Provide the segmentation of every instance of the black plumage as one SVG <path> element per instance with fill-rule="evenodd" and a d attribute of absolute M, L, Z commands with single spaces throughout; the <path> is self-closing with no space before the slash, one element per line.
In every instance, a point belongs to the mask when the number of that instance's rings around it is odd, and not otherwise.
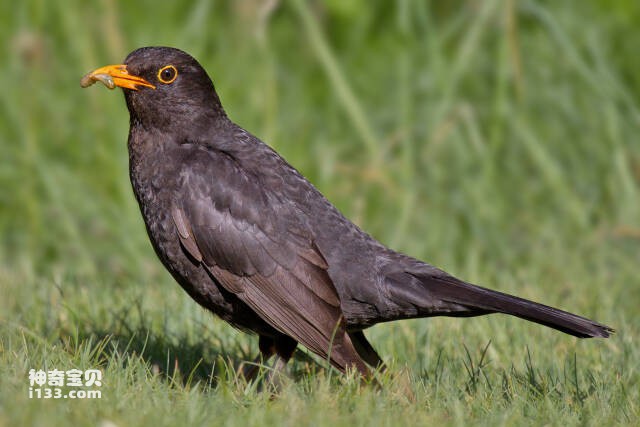
<path fill-rule="evenodd" d="M 210 78 L 196 60 L 181 50 L 163 47 L 147 47 L 132 52 L 122 65 L 101 68 L 83 78 L 83 87 L 99 80 L 111 87 L 122 86 L 130 116 L 129 150 L 131 182 L 156 254 L 180 285 L 200 304 L 239 329 L 259 334 L 262 356 L 279 355 L 278 368 L 283 368 L 299 342 L 343 372 L 350 366 L 367 375 L 370 366 L 382 366 L 382 362 L 361 331 L 377 323 L 401 319 L 435 316 L 467 317 L 502 312 L 554 328 L 577 337 L 608 337 L 613 329 L 588 319 L 540 304 L 466 283 L 435 267 L 385 247 L 344 217 L 315 187 L 267 145 L 231 121 L 225 113 Z"/>

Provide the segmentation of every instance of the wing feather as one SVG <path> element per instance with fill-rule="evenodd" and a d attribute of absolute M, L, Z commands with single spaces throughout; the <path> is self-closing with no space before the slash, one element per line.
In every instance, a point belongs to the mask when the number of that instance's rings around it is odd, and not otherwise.
<path fill-rule="evenodd" d="M 224 288 L 235 294 L 268 323 L 281 332 L 292 337 L 323 358 L 338 335 L 340 343 L 345 333 L 338 294 L 327 271 L 327 262 L 316 245 L 306 217 L 290 202 L 283 202 L 276 192 L 266 190 L 257 177 L 248 174 L 226 156 L 218 156 L 200 149 L 185 160 L 180 182 L 184 185 L 176 193 L 177 204 L 171 210 L 178 235 L 186 251 L 195 259 L 202 262 Z M 347 361 L 331 356 L 335 364 L 344 368 Z"/>

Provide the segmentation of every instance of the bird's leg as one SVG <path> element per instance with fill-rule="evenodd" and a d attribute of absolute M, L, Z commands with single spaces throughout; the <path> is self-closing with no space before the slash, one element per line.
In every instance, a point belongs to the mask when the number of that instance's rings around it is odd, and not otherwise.
<path fill-rule="evenodd" d="M 271 358 L 276 352 L 276 344 L 273 338 L 261 335 L 259 337 L 259 354 L 252 362 L 243 364 L 241 370 L 241 374 L 245 379 L 246 381 L 250 381 L 254 380 L 259 371 L 261 366 Z"/>
<path fill-rule="evenodd" d="M 348 333 L 356 351 L 363 360 L 372 367 L 379 370 L 380 372 L 384 372 L 386 368 L 385 364 L 376 351 L 368 341 L 362 331 L 356 331 Z"/>
<path fill-rule="evenodd" d="M 269 373 L 268 379 L 268 383 L 274 392 L 276 392 L 282 387 L 282 375 L 285 374 L 286 365 L 291 358 L 298 344 L 293 338 L 285 335 L 281 335 L 276 338 L 274 348 L 275 346 L 276 359 L 274 363 L 273 368 Z"/>

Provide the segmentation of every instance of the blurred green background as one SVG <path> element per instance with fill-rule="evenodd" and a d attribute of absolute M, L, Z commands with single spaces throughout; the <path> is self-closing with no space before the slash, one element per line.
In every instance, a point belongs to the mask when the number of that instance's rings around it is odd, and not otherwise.
<path fill-rule="evenodd" d="M 640 287 L 640 107 L 640 3 L 634 0 L 563 2 L 535 0 L 383 1 L 183 1 L 30 1 L 0 3 L 0 156 L 0 425 L 106 419 L 121 424 L 171 423 L 180 420 L 206 424 L 215 408 L 231 411 L 226 421 L 269 424 L 315 419 L 318 424 L 391 423 L 400 416 L 442 422 L 510 423 L 514 421 L 610 424 L 637 421 Z M 385 360 L 401 372 L 406 365 L 407 384 L 392 382 L 380 398 L 375 390 L 344 391 L 333 377 L 322 395 L 303 374 L 277 403 L 222 379 L 194 398 L 191 386 L 155 378 L 154 366 L 172 375 L 179 371 L 205 383 L 208 377 L 226 378 L 216 362 L 229 355 L 236 361 L 252 357 L 256 342 L 208 316 L 187 298 L 155 259 L 129 185 L 126 145 L 129 118 L 121 94 L 97 86 L 81 91 L 78 80 L 84 73 L 102 65 L 121 62 L 129 51 L 144 45 L 169 45 L 189 51 L 208 71 L 231 118 L 279 151 L 350 218 L 388 246 L 428 261 L 470 281 L 574 311 L 613 326 L 620 332 L 611 339 L 583 342 L 500 315 L 471 321 L 446 319 L 414 321 L 377 326 L 369 334 Z M 28 368 L 75 366 L 82 363 L 105 368 L 113 387 L 100 402 L 33 401 L 26 398 Z M 573 362 L 577 379 L 592 386 L 584 399 L 562 380 L 532 393 L 528 366 L 539 366 L 542 378 L 562 378 L 562 370 Z M 476 355 L 490 339 L 490 367 L 481 388 L 470 391 L 465 349 Z M 443 353 L 450 363 L 440 394 L 437 370 Z M 145 401 L 166 398 L 164 410 L 155 413 Z M 504 397 L 510 379 L 516 383 L 516 400 Z M 397 402 L 376 415 L 376 400 Z M 288 401 L 300 415 L 284 417 Z M 322 404 L 338 405 L 328 418 Z M 172 410 L 175 400 L 195 401 Z M 305 370 L 306 362 L 297 361 L 295 373 Z M 140 392 L 149 382 L 158 388 Z"/>

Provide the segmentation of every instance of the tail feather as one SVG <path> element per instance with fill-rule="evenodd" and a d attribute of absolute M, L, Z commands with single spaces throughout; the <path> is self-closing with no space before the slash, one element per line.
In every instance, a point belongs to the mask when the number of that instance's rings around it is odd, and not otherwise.
<path fill-rule="evenodd" d="M 471 316 L 492 313 L 502 313 L 511 315 L 547 326 L 580 338 L 601 337 L 608 337 L 615 331 L 610 327 L 580 316 L 559 309 L 514 296 L 467 283 L 434 268 L 427 272 L 405 272 L 404 276 L 406 280 L 400 285 L 398 277 L 391 279 L 397 291 L 391 290 L 396 296 L 401 296 L 407 302 L 418 308 L 418 312 L 423 316 L 435 316 L 439 315 L 454 316 Z M 403 286 L 401 291 L 397 286 Z"/>

